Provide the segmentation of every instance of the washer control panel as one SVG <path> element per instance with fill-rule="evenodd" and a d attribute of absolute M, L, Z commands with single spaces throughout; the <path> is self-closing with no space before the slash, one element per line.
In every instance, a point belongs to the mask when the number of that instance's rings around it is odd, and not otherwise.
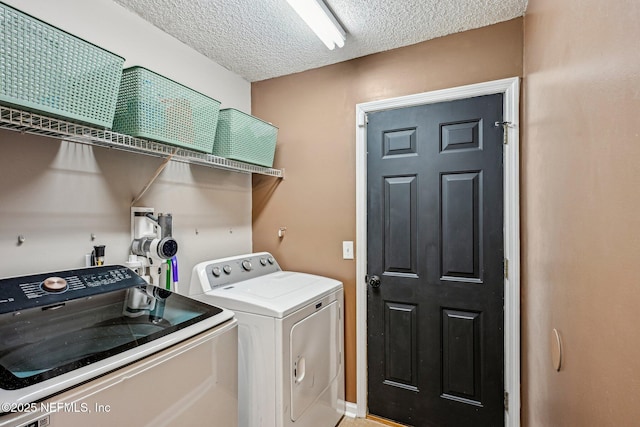
<path fill-rule="evenodd" d="M 215 289 L 224 286 L 228 286 L 238 282 L 247 280 L 280 271 L 282 271 L 272 254 L 266 253 L 247 254 L 234 257 L 226 258 L 212 262 L 206 266 L 206 273 L 211 289 Z"/>
<path fill-rule="evenodd" d="M 61 303 L 70 300 L 136 286 L 146 285 L 145 280 L 126 267 L 118 265 L 112 266 L 102 266 L 73 270 L 2 279 L 0 279 L 0 314 L 38 307 Z"/>

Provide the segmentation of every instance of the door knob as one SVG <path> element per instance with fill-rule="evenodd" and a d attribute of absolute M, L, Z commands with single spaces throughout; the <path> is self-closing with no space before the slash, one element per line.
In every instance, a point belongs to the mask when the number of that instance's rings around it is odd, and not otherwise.
<path fill-rule="evenodd" d="M 379 277 L 380 276 L 374 275 L 368 277 L 368 284 L 373 288 L 379 288 L 381 284 L 381 281 Z"/>

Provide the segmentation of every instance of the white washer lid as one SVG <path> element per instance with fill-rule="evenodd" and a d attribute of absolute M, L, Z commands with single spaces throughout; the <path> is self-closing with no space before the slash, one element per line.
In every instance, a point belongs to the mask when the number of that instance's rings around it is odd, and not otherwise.
<path fill-rule="evenodd" d="M 326 296 L 342 288 L 342 282 L 330 278 L 303 273 L 286 271 L 281 271 L 239 282 L 209 291 L 204 294 L 192 296 L 194 298 L 222 307 L 232 310 L 264 315 L 278 318 L 282 318 L 315 300 Z"/>

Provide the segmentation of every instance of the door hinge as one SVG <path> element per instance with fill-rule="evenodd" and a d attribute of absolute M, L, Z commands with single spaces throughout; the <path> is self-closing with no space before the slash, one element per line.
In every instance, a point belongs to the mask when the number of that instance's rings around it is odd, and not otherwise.
<path fill-rule="evenodd" d="M 362 115 L 358 116 L 358 126 L 361 127 L 365 127 L 368 123 L 368 114 L 366 113 L 362 113 Z"/>
<path fill-rule="evenodd" d="M 508 279 L 508 274 L 509 270 L 508 259 L 505 258 L 503 263 L 504 265 L 504 278 L 507 279 Z"/>
<path fill-rule="evenodd" d="M 512 124 L 512 122 L 505 121 L 501 122 L 497 120 L 494 124 L 494 127 L 498 127 L 502 126 L 503 128 L 503 144 L 506 145 L 508 144 L 508 129 Z"/>
<path fill-rule="evenodd" d="M 505 411 L 508 411 L 509 409 L 509 394 L 506 390 L 504 393 L 504 405 Z"/>

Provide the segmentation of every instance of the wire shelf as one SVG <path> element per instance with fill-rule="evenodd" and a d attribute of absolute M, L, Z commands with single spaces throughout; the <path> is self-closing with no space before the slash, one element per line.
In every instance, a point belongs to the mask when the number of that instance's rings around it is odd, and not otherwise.
<path fill-rule="evenodd" d="M 73 142 L 117 149 L 159 157 L 167 157 L 173 155 L 172 160 L 185 163 L 194 164 L 215 168 L 249 174 L 260 174 L 284 179 L 284 170 L 268 168 L 245 163 L 216 156 L 130 136 L 66 121 L 20 110 L 0 105 L 0 129 L 4 129 L 61 139 Z"/>

